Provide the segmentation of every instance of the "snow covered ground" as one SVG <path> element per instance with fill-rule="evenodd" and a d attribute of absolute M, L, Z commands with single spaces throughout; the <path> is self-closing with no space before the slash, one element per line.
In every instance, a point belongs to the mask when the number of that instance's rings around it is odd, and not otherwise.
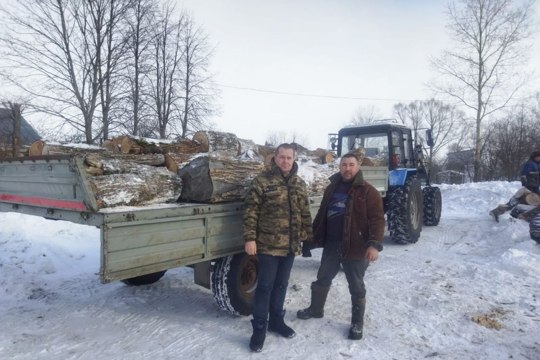
<path fill-rule="evenodd" d="M 218 309 L 209 290 L 193 284 L 190 268 L 170 269 L 162 280 L 150 286 L 130 287 L 118 282 L 104 285 L 99 282 L 99 232 L 96 228 L 12 213 L 0 213 L 0 359 L 252 359 L 476 359 L 540 359 L 540 246 L 529 238 L 527 223 L 505 216 L 496 224 L 488 215 L 489 209 L 507 200 L 518 187 L 518 183 L 491 182 L 456 186 L 442 186 L 443 212 L 440 226 L 425 228 L 418 243 L 404 246 L 388 242 L 378 262 L 369 267 L 366 278 L 368 295 L 364 340 L 352 341 L 346 339 L 350 318 L 349 294 L 343 273 L 338 275 L 329 295 L 324 318 L 305 321 L 296 319 L 296 311 L 309 304 L 310 283 L 314 280 L 320 258 L 320 250 L 315 250 L 312 258 L 297 258 L 289 284 L 286 320 L 298 333 L 292 340 L 269 334 L 263 352 L 257 355 L 249 352 L 248 343 L 251 332 L 250 317 L 234 317 Z"/>

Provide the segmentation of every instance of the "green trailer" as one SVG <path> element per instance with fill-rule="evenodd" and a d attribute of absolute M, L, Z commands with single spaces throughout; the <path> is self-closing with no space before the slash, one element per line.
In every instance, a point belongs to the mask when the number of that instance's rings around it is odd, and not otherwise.
<path fill-rule="evenodd" d="M 242 233 L 243 202 L 212 204 L 177 203 L 138 207 L 126 207 L 98 209 L 93 191 L 88 179 L 81 156 L 42 156 L 0 160 L 0 211 L 21 213 L 53 220 L 63 220 L 100 228 L 101 250 L 100 279 L 102 283 L 120 280 L 129 285 L 143 285 L 158 281 L 168 269 L 184 266 L 193 266 L 195 283 L 212 289 L 216 301 L 220 307 L 233 313 L 247 315 L 251 313 L 254 290 L 257 285 L 258 258 L 245 254 Z M 385 195 L 388 182 L 388 170 L 384 167 L 364 168 L 364 177 Z M 310 198 L 313 215 L 317 210 L 321 197 Z"/>

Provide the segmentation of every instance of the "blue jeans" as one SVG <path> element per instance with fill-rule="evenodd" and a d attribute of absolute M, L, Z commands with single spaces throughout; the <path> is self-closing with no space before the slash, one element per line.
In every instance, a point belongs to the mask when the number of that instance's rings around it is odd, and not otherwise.
<path fill-rule="evenodd" d="M 341 254 L 341 242 L 335 241 L 327 241 L 324 247 L 320 265 L 315 283 L 320 286 L 325 287 L 330 287 L 334 278 L 340 270 L 340 264 L 342 265 L 349 287 L 349 291 L 353 302 L 359 299 L 365 298 L 366 294 L 364 279 L 365 272 L 369 264 L 368 259 L 356 260 L 343 260 Z"/>
<path fill-rule="evenodd" d="M 286 256 L 275 256 L 264 254 L 258 254 L 259 265 L 258 274 L 258 281 L 254 299 L 253 314 L 254 321 L 267 322 L 269 313 L 276 316 L 282 316 L 284 303 L 290 275 L 294 260 L 294 254 L 290 254 Z"/>

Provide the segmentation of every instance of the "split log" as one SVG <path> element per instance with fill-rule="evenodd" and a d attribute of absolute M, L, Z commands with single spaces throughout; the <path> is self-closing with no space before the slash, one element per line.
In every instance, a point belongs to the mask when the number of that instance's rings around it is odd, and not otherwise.
<path fill-rule="evenodd" d="M 98 153 L 103 152 L 106 150 L 96 145 L 80 144 L 69 144 L 51 143 L 47 143 L 42 140 L 38 140 L 30 145 L 29 152 L 29 156 L 54 155 L 83 155 L 89 153 Z"/>
<path fill-rule="evenodd" d="M 182 179 L 183 184 L 182 191 L 179 201 L 196 202 L 205 202 L 214 203 L 243 200 L 254 177 L 262 171 L 264 167 L 261 162 L 240 160 L 226 157 L 219 157 L 206 155 L 198 157 L 189 163 L 189 164 L 179 171 L 179 175 Z"/>
<path fill-rule="evenodd" d="M 202 148 L 202 152 L 207 152 L 217 156 L 229 156 L 234 157 L 240 155 L 240 144 L 235 134 L 225 132 L 209 131 L 199 131 L 193 135 L 193 140 L 201 144 Z"/>
<path fill-rule="evenodd" d="M 84 163 L 90 168 L 94 167 L 103 169 L 103 175 L 137 172 L 141 165 L 156 167 L 165 167 L 166 163 L 164 154 L 142 154 L 138 155 L 134 154 L 117 154 L 106 152 L 102 153 L 96 154 L 87 154 L 84 158 Z M 93 173 L 91 169 L 86 172 Z"/>
<path fill-rule="evenodd" d="M 90 177 L 89 181 L 95 195 L 98 208 L 106 208 L 118 206 L 141 206 L 160 203 L 170 203 L 175 202 L 181 192 L 181 180 L 177 175 L 170 172 L 165 167 L 159 168 L 143 165 L 139 165 L 128 173 L 117 173 L 106 175 Z"/>
<path fill-rule="evenodd" d="M 173 143 L 160 143 L 159 146 L 164 153 L 187 154 L 192 154 L 204 152 L 202 144 L 196 141 L 187 139 L 181 139 L 180 141 Z"/>
<path fill-rule="evenodd" d="M 189 164 L 193 159 L 201 155 L 201 153 L 194 154 L 188 153 L 187 154 L 181 153 L 166 153 L 165 156 L 165 165 L 169 171 L 176 173 L 185 166 Z"/>
<path fill-rule="evenodd" d="M 135 138 L 130 136 L 122 136 L 120 147 L 123 154 L 148 154 L 161 153 L 163 152 L 160 148 L 158 144 L 152 142 L 148 142 L 147 140 Z"/>
<path fill-rule="evenodd" d="M 29 156 L 41 156 L 43 152 L 43 148 L 45 145 L 45 141 L 41 140 L 37 140 L 32 143 L 29 148 Z"/>

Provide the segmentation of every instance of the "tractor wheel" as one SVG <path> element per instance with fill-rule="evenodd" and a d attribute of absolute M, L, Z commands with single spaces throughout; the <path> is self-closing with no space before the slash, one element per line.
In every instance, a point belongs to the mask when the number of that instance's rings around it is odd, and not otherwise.
<path fill-rule="evenodd" d="M 257 284 L 258 264 L 258 260 L 256 256 L 250 256 L 244 253 L 232 256 L 224 257 L 216 261 L 212 275 L 212 289 L 214 296 L 216 302 L 220 308 L 236 315 L 250 315 L 252 311 L 255 291 Z"/>
<path fill-rule="evenodd" d="M 164 275 L 166 271 L 164 270 L 165 271 L 161 271 L 144 275 L 139 276 L 122 280 L 121 281 L 126 284 L 131 286 L 135 286 L 148 285 L 156 282 L 161 279 Z"/>
<path fill-rule="evenodd" d="M 396 187 L 391 190 L 389 199 L 387 216 L 388 218 L 388 229 L 392 240 L 399 244 L 416 243 L 418 240 L 422 229 L 423 215 L 423 196 L 420 181 L 415 178 L 408 179 L 403 187 Z"/>
<path fill-rule="evenodd" d="M 429 226 L 434 226 L 438 225 L 441 217 L 442 203 L 441 190 L 437 187 L 427 186 L 423 188 L 423 221 L 424 225 Z"/>

